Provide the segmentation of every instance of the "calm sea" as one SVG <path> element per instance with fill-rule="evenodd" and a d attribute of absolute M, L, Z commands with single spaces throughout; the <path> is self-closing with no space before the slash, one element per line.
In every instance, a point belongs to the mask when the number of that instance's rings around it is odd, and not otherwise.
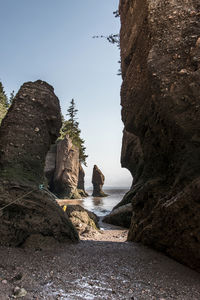
<path fill-rule="evenodd" d="M 90 196 L 82 200 L 82 204 L 81 204 L 84 208 L 89 210 L 93 212 L 99 216 L 103 216 L 109 213 L 113 208 L 116 204 L 120 202 L 125 194 L 129 189 L 130 188 L 122 188 L 118 189 L 114 188 L 104 188 L 103 191 L 110 196 L 106 197 L 94 197 Z M 93 190 L 89 189 L 87 191 L 89 195 L 91 195 Z"/>

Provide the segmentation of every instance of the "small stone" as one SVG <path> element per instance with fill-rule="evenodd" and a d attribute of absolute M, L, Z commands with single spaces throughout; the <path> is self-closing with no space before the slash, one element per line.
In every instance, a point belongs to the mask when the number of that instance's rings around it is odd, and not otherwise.
<path fill-rule="evenodd" d="M 14 289 L 14 298 L 18 298 L 23 297 L 27 295 L 27 292 L 24 288 L 16 287 Z"/>
<path fill-rule="evenodd" d="M 196 11 L 191 11 L 190 14 L 191 16 L 195 16 L 196 15 Z"/>
<path fill-rule="evenodd" d="M 179 73 L 180 75 L 184 75 L 188 73 L 186 69 L 181 69 Z"/>
<path fill-rule="evenodd" d="M 40 130 L 37 126 L 34 130 L 35 132 L 39 132 Z"/>
<path fill-rule="evenodd" d="M 7 284 L 7 280 L 2 280 L 2 284 Z"/>
<path fill-rule="evenodd" d="M 196 42 L 196 47 L 200 48 L 200 37 L 199 37 Z"/>

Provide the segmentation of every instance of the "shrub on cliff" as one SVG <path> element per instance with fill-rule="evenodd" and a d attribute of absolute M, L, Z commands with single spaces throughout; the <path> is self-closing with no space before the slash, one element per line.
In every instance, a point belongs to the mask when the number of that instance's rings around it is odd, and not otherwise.
<path fill-rule="evenodd" d="M 70 117 L 68 118 L 70 119 L 66 120 L 65 121 L 63 117 L 63 123 L 60 134 L 60 138 L 58 139 L 62 139 L 64 138 L 66 134 L 72 139 L 72 143 L 79 148 L 79 159 L 80 163 L 83 163 L 86 167 L 86 160 L 88 156 L 85 152 L 86 148 L 84 145 L 85 141 L 80 137 L 81 131 L 79 128 L 79 124 L 76 117 L 78 111 L 75 106 L 75 102 L 73 98 L 70 103 L 70 105 L 67 111 L 68 113 L 65 115 Z"/>

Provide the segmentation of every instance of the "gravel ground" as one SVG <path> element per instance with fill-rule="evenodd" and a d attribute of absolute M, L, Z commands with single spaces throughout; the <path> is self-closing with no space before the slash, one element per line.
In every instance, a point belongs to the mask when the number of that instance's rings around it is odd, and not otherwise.
<path fill-rule="evenodd" d="M 126 242 L 127 230 L 114 226 L 101 223 L 100 225 L 102 229 L 99 233 L 81 237 L 81 242 L 74 244 L 65 244 L 49 249 L 38 250 L 40 249 L 0 248 L 0 300 L 13 299 L 13 290 L 17 287 L 24 288 L 27 294 L 19 299 L 29 300 L 32 299 L 64 300 L 95 299 L 132 299 L 136 300 L 145 299 L 178 299 L 183 300 L 200 299 L 200 275 L 194 271 L 157 252 L 135 243 Z"/>

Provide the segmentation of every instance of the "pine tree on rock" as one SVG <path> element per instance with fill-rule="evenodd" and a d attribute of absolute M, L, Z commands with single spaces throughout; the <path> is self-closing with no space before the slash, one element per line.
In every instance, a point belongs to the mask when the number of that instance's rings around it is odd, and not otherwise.
<path fill-rule="evenodd" d="M 63 120 L 63 125 L 61 129 L 61 132 L 60 139 L 64 139 L 64 138 L 66 135 L 67 134 L 72 140 L 73 145 L 78 147 L 79 151 L 79 159 L 80 163 L 83 163 L 86 167 L 86 160 L 88 156 L 88 155 L 85 154 L 86 147 L 84 145 L 85 141 L 80 137 L 81 131 L 79 128 L 79 122 L 77 122 L 77 115 L 78 109 L 76 109 L 75 102 L 73 98 L 70 103 L 70 105 L 67 111 L 66 117 L 67 116 L 70 118 L 67 120 Z"/>

